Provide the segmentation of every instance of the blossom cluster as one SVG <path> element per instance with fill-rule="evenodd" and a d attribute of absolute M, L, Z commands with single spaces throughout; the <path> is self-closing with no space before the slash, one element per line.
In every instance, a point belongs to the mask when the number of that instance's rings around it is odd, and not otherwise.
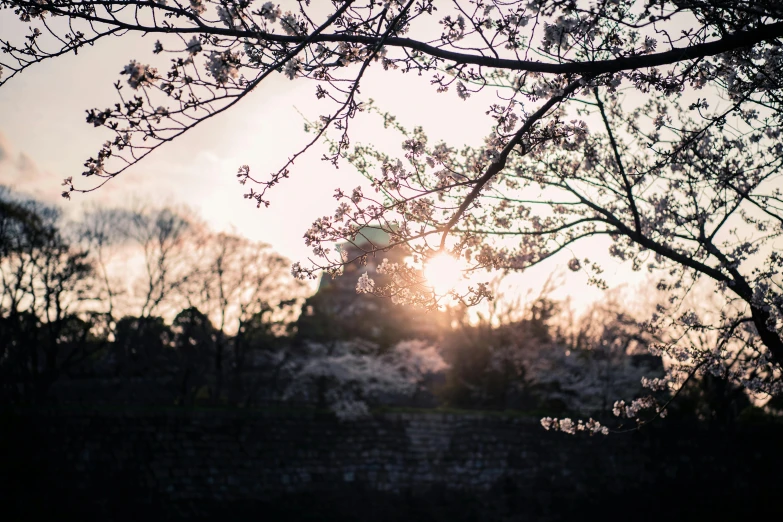
<path fill-rule="evenodd" d="M 659 408 L 656 400 L 652 397 L 648 396 L 632 400 L 628 405 L 624 400 L 619 400 L 614 403 L 612 411 L 615 416 L 633 419 L 637 418 L 642 410 L 651 409 L 656 409 L 656 413 L 658 413 L 662 416 L 665 416 L 665 411 Z"/>
<path fill-rule="evenodd" d="M 222 52 L 211 52 L 207 60 L 206 64 L 208 72 L 215 80 L 219 84 L 225 84 L 231 79 L 237 78 L 238 74 L 239 57 L 230 51 Z"/>
<path fill-rule="evenodd" d="M 609 435 L 609 429 L 605 426 L 601 425 L 601 423 L 591 418 L 586 421 L 580 419 L 575 422 L 569 418 L 563 418 L 561 419 L 549 417 L 541 418 L 541 424 L 545 430 L 558 431 L 572 435 L 578 432 L 585 432 L 591 435 L 598 434 L 605 435 Z"/>
<path fill-rule="evenodd" d="M 156 68 L 131 60 L 131 62 L 122 69 L 121 74 L 128 74 L 127 84 L 134 90 L 151 85 L 158 77 L 158 73 Z"/>
<path fill-rule="evenodd" d="M 317 343 L 306 344 L 307 355 L 293 360 L 283 368 L 293 379 L 285 394 L 288 399 L 312 393 L 312 386 L 327 380 L 330 384 L 325 397 L 331 410 L 342 420 L 352 420 L 369 414 L 369 401 L 384 395 L 409 395 L 415 392 L 424 376 L 443 370 L 447 367 L 436 348 L 427 342 L 419 340 L 405 340 L 396 344 L 389 350 L 382 352 L 375 344 L 358 341 L 344 341 L 328 346 Z"/>

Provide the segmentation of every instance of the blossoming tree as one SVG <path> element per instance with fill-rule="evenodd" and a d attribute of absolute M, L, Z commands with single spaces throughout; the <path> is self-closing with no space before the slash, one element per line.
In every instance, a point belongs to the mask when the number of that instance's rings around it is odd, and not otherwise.
<path fill-rule="evenodd" d="M 86 187 L 66 179 L 64 196 L 92 189 L 112 179 L 167 142 L 238 103 L 273 73 L 315 81 L 317 98 L 332 102 L 332 110 L 313 123 L 313 143 L 332 132 L 331 162 L 346 158 L 371 180 L 375 195 L 338 191 L 336 214 L 318 219 L 304 237 L 320 260 L 312 266 L 294 265 L 295 272 L 305 278 L 322 270 L 337 271 L 348 261 L 329 245 L 354 239 L 362 226 L 382 226 L 392 235 L 392 245 L 407 244 L 418 261 L 447 249 L 476 269 L 523 270 L 566 249 L 576 252 L 594 236 L 611 238 L 611 254 L 655 275 L 671 297 L 645 325 L 651 330 L 677 328 L 716 332 L 714 345 L 702 349 L 670 339 L 654 348 L 677 363 L 668 385 L 704 369 L 734 379 L 759 393 L 778 393 L 783 350 L 783 260 L 777 242 L 783 232 L 783 196 L 781 186 L 783 103 L 783 5 L 777 0 L 442 0 L 366 0 L 266 2 L 247 0 L 0 0 L 0 14 L 30 25 L 29 34 L 18 42 L 1 36 L 3 83 L 36 63 L 127 33 L 160 34 L 153 51 L 174 55 L 168 70 L 132 60 L 122 70 L 117 105 L 88 110 L 87 123 L 109 129 L 115 136 L 85 163 Z M 369 107 L 358 98 L 360 83 L 371 65 L 390 75 L 411 72 L 429 76 L 435 91 L 455 90 L 461 100 L 497 92 L 486 110 L 497 121 L 483 147 L 458 150 L 443 143 L 432 144 L 422 129 L 406 130 L 384 114 L 385 123 L 404 134 L 404 157 L 394 158 L 371 146 L 350 144 L 351 119 Z M 378 269 L 391 277 L 388 285 L 376 285 L 366 275 L 358 289 L 394 296 L 399 301 L 434 307 L 440 298 L 420 282 L 420 270 L 388 262 Z M 697 281 L 708 281 L 724 300 L 719 313 L 706 317 L 680 306 L 684 295 Z M 268 203 L 269 189 L 290 176 L 289 167 L 307 147 L 267 177 L 255 176 L 247 165 L 239 168 L 239 182 L 259 185 L 245 196 L 260 205 Z M 601 267 L 579 252 L 568 267 L 590 272 L 592 282 L 602 286 Z M 481 284 L 451 295 L 472 304 L 489 294 Z"/>
<path fill-rule="evenodd" d="M 302 397 L 307 398 L 313 395 L 322 407 L 327 407 L 343 420 L 356 419 L 369 414 L 369 402 L 384 397 L 412 397 L 419 388 L 427 375 L 436 373 L 447 367 L 436 348 L 423 340 L 403 340 L 382 352 L 375 343 L 357 340 L 326 343 L 304 343 L 298 356 L 290 359 L 283 368 L 291 381 L 284 394 L 287 399 Z"/>

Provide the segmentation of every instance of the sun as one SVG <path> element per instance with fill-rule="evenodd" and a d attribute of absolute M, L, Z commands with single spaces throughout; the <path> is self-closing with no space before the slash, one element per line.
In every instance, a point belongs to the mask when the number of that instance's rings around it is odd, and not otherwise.
<path fill-rule="evenodd" d="M 461 262 L 457 259 L 445 253 L 439 253 L 431 258 L 427 261 L 423 272 L 427 282 L 428 286 L 432 287 L 436 294 L 442 295 L 447 293 L 458 285 L 463 280 L 465 275 Z"/>

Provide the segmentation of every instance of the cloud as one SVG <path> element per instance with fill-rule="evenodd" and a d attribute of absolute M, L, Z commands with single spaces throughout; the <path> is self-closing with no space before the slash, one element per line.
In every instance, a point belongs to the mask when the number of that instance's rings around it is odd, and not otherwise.
<path fill-rule="evenodd" d="M 47 190 L 45 176 L 34 159 L 23 152 L 15 149 L 7 136 L 0 131 L 0 184 L 11 188 L 12 190 L 28 194 L 39 199 L 50 201 L 55 201 L 58 195 L 55 191 Z"/>
<path fill-rule="evenodd" d="M 7 161 L 10 157 L 11 153 L 11 149 L 10 144 L 4 134 L 4 133 L 0 132 L 0 163 Z"/>
<path fill-rule="evenodd" d="M 40 172 L 34 160 L 23 152 L 20 152 L 16 162 L 16 170 L 24 177 L 26 181 L 34 181 L 34 178 L 38 178 Z"/>

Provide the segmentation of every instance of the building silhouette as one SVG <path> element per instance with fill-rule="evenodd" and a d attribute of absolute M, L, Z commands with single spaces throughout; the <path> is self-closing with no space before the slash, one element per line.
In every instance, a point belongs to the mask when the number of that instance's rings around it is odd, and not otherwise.
<path fill-rule="evenodd" d="M 391 299 L 370 294 L 357 294 L 356 289 L 357 281 L 362 274 L 366 273 L 381 285 L 386 277 L 376 271 L 385 258 L 394 263 L 403 263 L 409 252 L 401 245 L 389 249 L 390 235 L 380 228 L 365 227 L 358 233 L 355 242 L 341 244 L 340 249 L 353 261 L 345 266 L 344 273 L 334 278 L 326 274 L 322 274 L 317 293 L 307 300 L 297 325 L 297 338 L 321 342 L 333 340 L 348 340 L 359 339 L 376 343 L 383 348 L 405 339 L 426 339 L 435 340 L 441 337 L 450 324 L 449 314 L 439 311 L 427 311 L 393 303 Z"/>

